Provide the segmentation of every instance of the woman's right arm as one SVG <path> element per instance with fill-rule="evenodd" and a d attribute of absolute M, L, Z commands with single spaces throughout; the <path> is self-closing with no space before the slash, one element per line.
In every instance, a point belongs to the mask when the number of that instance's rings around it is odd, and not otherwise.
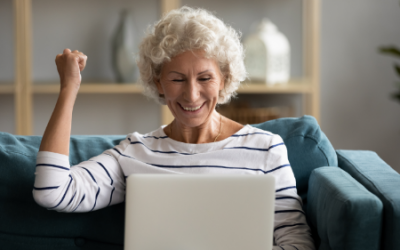
<path fill-rule="evenodd" d="M 127 146 L 127 140 L 125 140 L 115 147 L 116 150 L 109 150 L 100 155 L 71 167 L 69 161 L 69 149 L 73 108 L 81 82 L 80 73 L 85 67 L 87 57 L 82 53 L 78 51 L 71 52 L 68 48 L 61 54 L 57 55 L 56 62 L 61 84 L 59 96 L 54 110 L 44 134 L 37 157 L 35 177 L 35 182 L 33 190 L 33 195 L 36 202 L 40 205 L 49 209 L 65 212 L 85 212 L 94 210 L 114 204 L 122 202 L 124 198 L 125 182 L 123 174 L 118 161 L 118 156 L 117 150 L 121 151 Z"/>
<path fill-rule="evenodd" d="M 63 54 L 58 54 L 56 57 L 56 63 L 58 72 L 60 76 L 60 93 L 54 110 L 44 133 L 39 151 L 47 151 L 62 154 L 68 156 L 69 154 L 69 144 L 71 131 L 72 115 L 74 105 L 81 81 L 80 72 L 85 68 L 86 64 L 87 56 L 76 50 L 72 52 L 68 49 L 64 49 Z"/>

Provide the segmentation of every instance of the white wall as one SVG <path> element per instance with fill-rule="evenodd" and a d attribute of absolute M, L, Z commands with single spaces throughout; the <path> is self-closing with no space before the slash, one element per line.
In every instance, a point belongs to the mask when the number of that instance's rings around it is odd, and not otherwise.
<path fill-rule="evenodd" d="M 13 33 L 13 19 L 12 4 L 12 0 L 2 0 L 0 3 L 0 81 L 12 81 L 14 77 L 14 55 L 13 38 L 14 40 Z"/>
<path fill-rule="evenodd" d="M 400 104 L 389 97 L 391 93 L 395 91 L 395 81 L 400 82 L 393 69 L 393 58 L 379 54 L 376 49 L 383 45 L 395 44 L 400 48 L 400 5 L 398 0 L 346 0 L 322 0 L 321 19 L 321 126 L 336 149 L 362 149 L 376 151 L 387 163 L 400 173 Z"/>
<path fill-rule="evenodd" d="M 13 81 L 14 75 L 13 41 L 13 31 L 12 0 L 4 0 L 0 2 L 0 85 L 8 82 L 9 83 Z M 14 98 L 12 94 L 0 94 L 0 131 L 14 132 L 15 122 L 13 108 L 14 110 Z"/>
<path fill-rule="evenodd" d="M 0 94 L 0 131 L 2 131 L 10 133 L 14 133 L 15 124 L 14 107 L 14 96 L 11 94 Z"/>

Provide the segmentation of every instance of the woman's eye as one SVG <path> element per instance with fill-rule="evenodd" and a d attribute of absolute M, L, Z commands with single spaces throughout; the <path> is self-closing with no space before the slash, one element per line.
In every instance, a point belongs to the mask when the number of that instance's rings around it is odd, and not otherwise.
<path fill-rule="evenodd" d="M 175 79 L 172 81 L 177 82 L 183 82 L 185 80 L 179 79 Z"/>
<path fill-rule="evenodd" d="M 207 81 L 211 79 L 212 78 L 201 78 L 198 80 L 203 81 Z"/>

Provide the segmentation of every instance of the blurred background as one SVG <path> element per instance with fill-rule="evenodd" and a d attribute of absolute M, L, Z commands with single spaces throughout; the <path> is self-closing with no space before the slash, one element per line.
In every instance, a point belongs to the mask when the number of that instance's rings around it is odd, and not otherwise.
<path fill-rule="evenodd" d="M 398 0 L 319 0 L 317 32 L 320 47 L 314 48 L 318 56 L 318 65 L 313 69 L 319 76 L 316 90 L 319 101 L 317 117 L 322 129 L 336 149 L 358 149 L 374 151 L 393 168 L 400 173 L 400 102 L 390 96 L 398 90 L 396 84 L 400 79 L 393 68 L 396 58 L 381 54 L 378 48 L 393 45 L 400 47 L 400 4 Z M 146 133 L 159 127 L 163 122 L 162 111 L 158 105 L 141 95 L 133 83 L 123 83 L 123 89 L 118 91 L 102 90 L 99 85 L 115 82 L 116 77 L 112 67 L 113 43 L 118 30 L 121 10 L 130 10 L 135 52 L 148 27 L 159 19 L 162 8 L 159 0 L 113 0 L 58 1 L 42 0 L 31 0 L 31 10 L 22 15 L 31 18 L 31 38 L 26 43 L 31 46 L 31 74 L 29 78 L 32 84 L 31 95 L 31 135 L 42 135 L 57 99 L 58 77 L 54 59 L 64 48 L 77 49 L 88 55 L 87 67 L 82 74 L 83 82 L 95 82 L 88 91 L 79 94 L 74 110 L 72 134 L 125 134 L 135 131 Z M 241 32 L 243 42 L 254 32 L 254 24 L 266 17 L 273 22 L 288 39 L 290 46 L 290 79 L 301 79 L 305 74 L 306 40 L 304 30 L 311 27 L 304 27 L 304 2 L 315 0 L 181 0 L 179 4 L 195 7 L 204 7 Z M 0 131 L 17 133 L 16 111 L 19 101 L 13 90 L 16 71 L 16 46 L 15 37 L 16 27 L 13 0 L 0 0 Z M 249 123 L 280 117 L 307 115 L 304 103 L 305 96 L 301 90 L 286 93 L 260 90 L 263 93 L 239 93 L 238 98 L 225 108 L 234 107 L 247 108 L 254 117 L 246 118 Z"/>

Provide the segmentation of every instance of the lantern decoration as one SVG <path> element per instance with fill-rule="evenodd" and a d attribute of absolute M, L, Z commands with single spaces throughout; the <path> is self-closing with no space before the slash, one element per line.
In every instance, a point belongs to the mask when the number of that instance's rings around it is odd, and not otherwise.
<path fill-rule="evenodd" d="M 249 77 L 252 82 L 262 82 L 268 84 L 285 83 L 289 81 L 290 77 L 290 46 L 288 40 L 277 28 L 274 24 L 267 19 L 263 19 L 260 23 L 255 33 L 247 37 L 244 42 L 245 54 L 245 65 Z"/>

